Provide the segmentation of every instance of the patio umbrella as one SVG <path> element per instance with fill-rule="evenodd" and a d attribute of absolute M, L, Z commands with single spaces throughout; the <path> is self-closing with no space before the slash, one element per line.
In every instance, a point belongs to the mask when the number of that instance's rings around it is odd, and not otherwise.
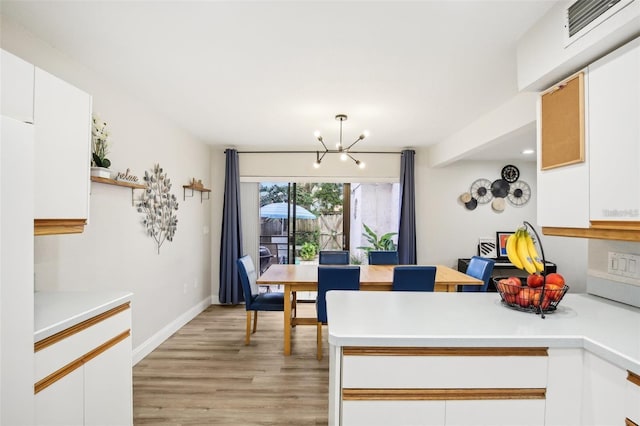
<path fill-rule="evenodd" d="M 265 205 L 260 208 L 260 217 L 264 218 L 285 219 L 288 217 L 287 205 L 293 218 L 293 206 L 284 202 L 280 203 L 273 203 Z M 299 206 L 296 206 L 295 214 L 297 219 L 316 219 L 316 216 L 303 207 Z"/>

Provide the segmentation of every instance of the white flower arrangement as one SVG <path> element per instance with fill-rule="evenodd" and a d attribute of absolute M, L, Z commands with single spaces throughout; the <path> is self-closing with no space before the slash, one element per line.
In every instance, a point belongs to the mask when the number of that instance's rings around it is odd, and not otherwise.
<path fill-rule="evenodd" d="M 110 160 L 106 156 L 109 152 L 109 132 L 107 129 L 107 123 L 102 120 L 99 115 L 94 113 L 92 119 L 92 161 L 94 166 L 98 167 L 109 168 L 111 164 Z"/>

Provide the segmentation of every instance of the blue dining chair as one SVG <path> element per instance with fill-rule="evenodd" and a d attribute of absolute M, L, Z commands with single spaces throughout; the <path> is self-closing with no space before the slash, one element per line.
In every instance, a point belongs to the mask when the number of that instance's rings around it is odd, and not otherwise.
<path fill-rule="evenodd" d="M 475 285 L 465 285 L 461 286 L 460 292 L 486 292 L 490 281 L 493 269 L 495 264 L 495 260 L 477 256 L 473 256 L 470 260 L 465 273 L 483 281 L 485 283 L 481 286 Z"/>
<path fill-rule="evenodd" d="M 257 328 L 258 311 L 284 311 L 284 293 L 275 292 L 259 293 L 259 288 L 256 283 L 257 275 L 253 261 L 249 255 L 245 255 L 237 260 L 238 270 L 245 300 L 246 314 L 246 328 L 245 345 L 249 345 L 250 341 L 251 318 L 252 312 L 254 312 L 253 329 L 254 334 Z"/>
<path fill-rule="evenodd" d="M 377 251 L 373 250 L 368 252 L 368 263 L 371 265 L 399 265 L 399 257 L 397 251 Z"/>
<path fill-rule="evenodd" d="M 395 291 L 425 291 L 430 292 L 434 291 L 436 270 L 436 266 L 422 266 L 408 265 L 406 266 L 396 266 L 393 273 L 392 290 Z"/>
<path fill-rule="evenodd" d="M 327 323 L 326 294 L 328 290 L 359 290 L 360 270 L 360 266 L 318 266 L 318 282 L 316 306 L 317 316 L 317 359 L 322 360 L 322 325 Z"/>
<path fill-rule="evenodd" d="M 336 250 L 325 250 L 319 252 L 319 264 L 324 265 L 349 265 L 349 251 L 344 250 L 340 251 Z"/>

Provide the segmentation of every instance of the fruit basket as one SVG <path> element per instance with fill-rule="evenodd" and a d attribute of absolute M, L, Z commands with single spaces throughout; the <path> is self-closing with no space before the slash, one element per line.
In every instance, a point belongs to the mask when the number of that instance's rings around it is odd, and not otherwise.
<path fill-rule="evenodd" d="M 558 305 L 568 290 L 569 285 L 548 284 L 538 287 L 531 287 L 527 285 L 523 285 L 517 277 L 494 277 L 494 283 L 504 305 L 517 310 L 536 313 L 550 313 L 556 310 Z"/>
<path fill-rule="evenodd" d="M 529 222 L 523 221 L 524 226 L 519 228 L 506 239 L 506 252 L 510 262 L 517 268 L 524 270 L 529 274 L 524 284 L 519 277 L 494 278 L 494 283 L 504 305 L 522 311 L 539 313 L 542 319 L 545 313 L 554 312 L 569 288 L 565 283 L 564 278 L 558 273 L 546 273 L 546 264 L 543 247 L 538 234 L 533 226 Z M 529 228 L 536 237 L 534 238 L 529 232 Z M 540 257 L 536 245 L 540 248 Z"/>

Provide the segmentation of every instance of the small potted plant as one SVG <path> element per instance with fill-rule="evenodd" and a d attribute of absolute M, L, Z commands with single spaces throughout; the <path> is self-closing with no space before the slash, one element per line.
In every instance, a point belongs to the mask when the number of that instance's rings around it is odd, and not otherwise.
<path fill-rule="evenodd" d="M 95 113 L 92 118 L 92 162 L 91 175 L 94 176 L 106 178 L 111 178 L 111 173 L 109 169 L 111 164 L 110 160 L 106 157 L 109 152 L 109 133 L 107 129 L 107 124 Z"/>
<path fill-rule="evenodd" d="M 316 255 L 317 251 L 316 247 L 313 243 L 309 242 L 306 242 L 301 246 L 300 251 L 300 256 L 303 260 L 308 261 L 313 259 Z"/>

